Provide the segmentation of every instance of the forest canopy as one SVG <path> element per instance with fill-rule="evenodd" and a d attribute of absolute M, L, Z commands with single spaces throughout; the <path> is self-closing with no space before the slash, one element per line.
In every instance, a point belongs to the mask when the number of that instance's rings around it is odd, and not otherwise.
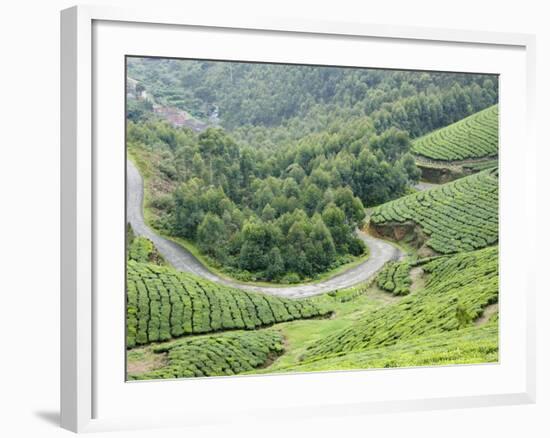
<path fill-rule="evenodd" d="M 223 127 L 236 133 L 254 147 L 275 145 L 282 140 L 295 140 L 308 133 L 323 131 L 329 126 L 337 126 L 343 121 L 369 116 L 378 134 L 391 127 L 406 130 L 412 139 L 453 122 L 496 103 L 498 94 L 497 76 L 460 73 L 451 73 L 295 65 L 143 58 L 129 57 L 128 62 L 128 76 L 139 82 L 160 104 L 184 110 L 199 118 L 205 119 L 217 114 Z"/>

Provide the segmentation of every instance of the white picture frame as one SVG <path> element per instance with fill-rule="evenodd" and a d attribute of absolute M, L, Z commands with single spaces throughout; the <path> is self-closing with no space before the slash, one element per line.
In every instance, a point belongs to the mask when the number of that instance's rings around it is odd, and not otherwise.
<path fill-rule="evenodd" d="M 80 6 L 61 11 L 61 396 L 61 427 L 77 432 L 213 423 L 253 417 L 271 419 L 284 415 L 290 418 L 366 413 L 530 403 L 535 401 L 535 348 L 534 273 L 527 260 L 513 260 L 513 250 L 521 244 L 510 232 L 521 222 L 533 225 L 522 233 L 533 246 L 535 242 L 535 218 L 533 210 L 511 207 L 510 203 L 535 201 L 535 144 L 532 125 L 534 117 L 534 36 L 530 35 L 380 25 L 361 23 L 311 22 L 306 20 L 242 18 L 238 21 L 214 17 L 190 16 L 183 11 L 131 10 L 106 7 Z M 199 32 L 204 42 L 186 57 L 215 57 L 220 48 L 205 42 L 221 37 L 242 41 L 263 39 L 265 46 L 250 45 L 250 52 L 228 53 L 223 59 L 301 60 L 299 49 L 282 54 L 265 47 L 288 47 L 287 39 L 308 40 L 324 39 L 335 44 L 322 52 L 312 51 L 310 62 L 334 59 L 339 64 L 350 62 L 336 57 L 338 47 L 365 44 L 378 54 L 370 62 L 386 65 L 382 54 L 389 47 L 403 55 L 402 68 L 435 69 L 426 60 L 407 58 L 407 53 L 439 53 L 438 64 L 452 71 L 476 71 L 502 74 L 501 123 L 515 119 L 514 127 L 501 129 L 502 165 L 501 233 L 506 243 L 501 249 L 503 263 L 519 262 L 514 272 L 501 271 L 501 283 L 518 291 L 516 296 L 504 294 L 501 347 L 514 344 L 514 358 L 504 352 L 500 364 L 474 367 L 454 367 L 327 373 L 306 375 L 203 379 L 132 384 L 124 382 L 124 369 L 117 369 L 121 357 L 111 359 L 108 352 L 119 351 L 122 321 L 114 322 L 124 298 L 123 290 L 104 295 L 109 284 L 120 285 L 119 265 L 110 262 L 108 254 L 122 250 L 113 229 L 123 235 L 123 227 L 116 228 L 103 213 L 107 207 L 124 209 L 120 201 L 120 158 L 124 151 L 119 120 L 106 110 L 106 99 L 112 99 L 112 108 L 121 108 L 116 88 L 121 82 L 119 63 L 111 69 L 108 59 L 120 59 L 121 54 L 166 56 L 170 51 L 167 43 L 179 32 Z M 434 380 L 433 389 L 424 391 L 405 383 L 386 397 L 380 396 L 390 379 L 395 382 Z M 147 406 L 149 416 L 116 409 L 139 396 L 156 402 Z M 231 412 L 224 412 L 219 407 L 229 391 L 243 393 Z M 260 389 L 271 392 L 271 401 L 262 407 L 245 399 Z M 192 405 L 171 403 L 183 389 L 186 393 L 199 394 Z M 293 404 L 287 403 L 279 391 L 290 386 L 301 389 Z M 368 381 L 370 394 L 350 392 Z M 511 167 L 516 166 L 514 187 L 507 183 Z M 453 58 L 445 55 L 450 46 L 462 53 Z M 521 150 L 505 146 L 520 138 Z M 467 383 L 472 379 L 480 384 L 475 392 Z M 453 380 L 455 387 L 449 390 L 441 383 Z M 147 28 L 149 45 L 139 37 Z M 207 401 L 214 393 L 219 399 L 219 404 Z M 321 396 L 320 385 L 331 398 Z M 158 53 L 158 47 L 165 47 L 165 53 Z M 125 45 L 132 39 L 133 47 Z"/>

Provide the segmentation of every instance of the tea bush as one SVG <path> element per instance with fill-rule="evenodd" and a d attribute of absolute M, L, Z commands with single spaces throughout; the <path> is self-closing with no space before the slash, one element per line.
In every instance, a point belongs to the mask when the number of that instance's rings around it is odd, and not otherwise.
<path fill-rule="evenodd" d="M 412 151 L 416 154 L 429 159 L 447 161 L 453 161 L 496 156 L 498 152 L 498 105 L 494 105 L 445 127 L 427 134 L 413 142 Z"/>
<path fill-rule="evenodd" d="M 253 332 L 234 332 L 216 335 L 190 337 L 155 347 L 152 352 L 159 354 L 166 354 L 166 365 L 152 371 L 140 374 L 131 374 L 127 377 L 132 380 L 161 379 L 187 377 L 199 377 L 232 375 L 251 371 L 268 363 L 270 359 L 280 355 L 283 351 L 283 337 L 280 333 L 270 330 L 261 330 Z"/>
<path fill-rule="evenodd" d="M 412 280 L 410 277 L 411 264 L 406 261 L 401 262 L 391 262 L 387 263 L 377 276 L 377 286 L 382 289 L 395 295 L 406 295 L 410 293 L 410 287 L 412 284 Z"/>
<path fill-rule="evenodd" d="M 322 310 L 309 299 L 295 300 L 254 293 L 224 286 L 193 275 L 176 271 L 170 268 L 137 262 L 130 260 L 127 266 L 127 348 L 154 342 L 160 342 L 185 335 L 206 333 L 231 329 L 245 329 L 250 330 L 286 321 L 324 316 L 328 311 Z"/>
<path fill-rule="evenodd" d="M 373 211 L 370 221 L 375 226 L 382 226 L 387 224 L 413 222 L 419 225 L 428 238 L 425 244 L 440 254 L 448 254 L 460 251 L 470 251 L 496 244 L 498 240 L 498 171 L 494 169 L 484 171 L 422 192 L 418 192 L 376 207 Z"/>
<path fill-rule="evenodd" d="M 423 270 L 429 274 L 424 288 L 411 295 L 405 297 L 396 303 L 376 310 L 367 317 L 349 327 L 331 335 L 309 347 L 305 358 L 319 358 L 338 353 L 344 354 L 350 352 L 392 345 L 402 341 L 408 341 L 416 337 L 458 330 L 471 323 L 483 314 L 484 308 L 498 301 L 498 247 L 491 247 L 482 250 L 437 258 L 423 265 Z M 465 325 L 465 314 L 469 322 Z"/>

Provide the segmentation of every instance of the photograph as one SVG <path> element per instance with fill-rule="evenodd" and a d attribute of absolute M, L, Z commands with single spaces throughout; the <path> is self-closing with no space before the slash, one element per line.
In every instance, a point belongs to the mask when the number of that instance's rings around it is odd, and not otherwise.
<path fill-rule="evenodd" d="M 171 0 L 100 0 L 91 4 L 32 0 L 6 3 L 3 24 L 3 154 L 0 175 L 3 197 L 2 274 L 4 341 L 1 438 L 65 438 L 73 434 L 110 438 L 351 438 L 550 437 L 550 381 L 544 371 L 550 368 L 550 296 L 548 292 L 550 155 L 546 133 L 550 114 L 550 28 L 543 2 L 462 1 L 458 7 L 443 7 L 435 0 L 376 2 L 308 0 L 175 2 Z"/>
<path fill-rule="evenodd" d="M 114 291 L 126 299 L 126 381 L 361 370 L 389 368 L 476 365 L 499 362 L 499 74 L 387 69 L 358 66 L 310 65 L 204 59 L 187 59 L 129 55 L 125 56 L 125 155 L 126 195 L 125 218 L 125 290 Z"/>

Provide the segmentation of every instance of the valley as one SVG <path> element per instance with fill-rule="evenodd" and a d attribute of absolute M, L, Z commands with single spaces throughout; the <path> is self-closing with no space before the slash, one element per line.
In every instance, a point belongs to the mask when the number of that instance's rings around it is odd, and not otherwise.
<path fill-rule="evenodd" d="M 498 91 L 496 78 L 486 75 L 392 71 L 322 67 L 137 58 L 128 63 L 129 83 L 127 117 L 127 379 L 140 380 L 483 363 L 498 361 Z"/>

